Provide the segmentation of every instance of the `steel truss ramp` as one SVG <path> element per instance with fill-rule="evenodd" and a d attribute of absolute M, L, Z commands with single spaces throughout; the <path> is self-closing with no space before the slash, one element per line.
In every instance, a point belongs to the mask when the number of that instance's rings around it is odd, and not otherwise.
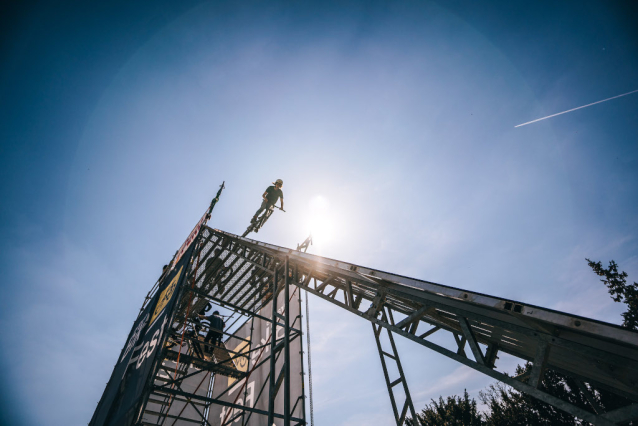
<path fill-rule="evenodd" d="M 631 401 L 638 401 L 638 333 L 608 323 L 510 300 L 416 279 L 309 254 L 241 237 L 219 230 L 210 231 L 232 244 L 236 253 L 245 253 L 243 258 L 259 267 L 259 259 L 277 259 L 282 264 L 287 258 L 290 270 L 295 272 L 291 283 L 372 323 L 377 337 L 381 328 L 411 340 L 502 382 L 566 412 L 596 425 L 619 425 L 638 418 L 638 404 L 632 403 L 620 409 L 604 413 L 592 403 L 591 412 L 546 393 L 539 388 L 544 372 L 550 369 L 586 384 L 610 391 Z M 529 378 L 515 378 L 495 369 L 500 351 L 532 363 L 533 367 Z M 444 333 L 452 337 L 456 347 L 449 348 L 428 339 L 434 333 Z"/>

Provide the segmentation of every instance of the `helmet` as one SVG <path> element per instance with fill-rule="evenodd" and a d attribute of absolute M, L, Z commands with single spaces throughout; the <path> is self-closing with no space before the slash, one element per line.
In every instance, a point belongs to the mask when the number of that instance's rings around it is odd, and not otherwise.
<path fill-rule="evenodd" d="M 283 185 L 283 181 L 284 180 L 278 179 L 273 183 L 275 184 L 279 184 Z"/>

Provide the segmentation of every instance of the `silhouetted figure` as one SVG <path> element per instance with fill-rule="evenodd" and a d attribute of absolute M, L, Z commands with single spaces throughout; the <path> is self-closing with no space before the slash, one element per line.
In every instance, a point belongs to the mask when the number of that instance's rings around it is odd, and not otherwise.
<path fill-rule="evenodd" d="M 280 201 L 282 211 L 284 204 L 283 197 L 283 193 L 281 189 L 283 185 L 283 181 L 281 179 L 277 179 L 274 183 L 274 186 L 269 186 L 266 190 L 262 196 L 263 201 L 260 207 L 252 218 L 251 222 L 255 222 L 262 211 L 267 210 L 270 206 L 274 206 L 279 199 Z"/>
<path fill-rule="evenodd" d="M 222 248 L 217 248 L 210 257 L 206 260 L 205 267 L 204 290 L 212 289 L 215 280 L 221 271 L 222 270 L 223 260 L 219 257 L 222 252 Z"/>
<path fill-rule="evenodd" d="M 209 316 L 199 315 L 201 319 L 207 319 L 210 324 L 209 330 L 206 336 L 204 341 L 206 345 L 205 347 L 207 352 L 212 352 L 214 348 L 213 346 L 221 346 L 221 340 L 223 336 L 223 330 L 225 325 L 223 320 L 220 315 L 219 311 L 214 311 L 212 315 Z M 213 347 L 207 344 L 212 343 Z"/>

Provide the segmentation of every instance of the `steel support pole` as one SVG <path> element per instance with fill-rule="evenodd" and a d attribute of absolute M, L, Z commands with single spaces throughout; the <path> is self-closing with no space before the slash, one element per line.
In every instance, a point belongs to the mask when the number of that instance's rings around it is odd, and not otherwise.
<path fill-rule="evenodd" d="M 304 425 L 306 421 L 306 409 L 305 380 L 305 374 L 303 358 L 304 351 L 303 340 L 303 331 L 300 335 L 300 351 L 299 353 L 302 359 L 301 362 L 301 368 L 302 396 L 302 417 L 304 420 Z M 303 319 L 302 310 L 302 306 L 301 293 L 302 289 L 300 287 L 296 287 L 296 290 L 299 292 L 297 297 L 299 310 L 299 329 L 302 330 L 302 317 Z M 294 282 L 299 282 L 299 272 L 298 267 L 299 266 L 295 265 L 294 272 Z"/>
<path fill-rule="evenodd" d="M 277 265 L 275 262 L 275 270 L 273 275 L 272 296 L 271 342 L 270 367 L 269 393 L 268 418 L 268 426 L 273 425 L 274 419 L 276 384 L 276 376 L 275 372 L 276 368 L 276 359 L 275 354 L 276 342 L 277 310 L 277 282 L 278 278 L 277 269 Z"/>
<path fill-rule="evenodd" d="M 284 306 L 285 310 L 284 331 L 284 369 L 285 373 L 284 380 L 284 426 L 290 426 L 290 347 L 289 343 L 290 337 L 290 325 L 289 318 L 290 320 L 289 299 L 289 259 L 286 255 L 284 270 Z"/>
<path fill-rule="evenodd" d="M 251 324 L 249 336 L 248 351 L 248 357 L 246 361 L 247 363 L 246 371 L 250 371 L 250 364 L 252 349 L 253 342 L 257 341 L 256 340 L 254 335 L 253 337 L 254 331 L 254 322 L 255 318 L 254 315 L 251 319 Z M 244 380 L 244 406 L 247 402 L 248 390 L 248 376 Z M 241 425 L 244 426 L 246 425 L 246 421 L 245 416 L 246 412 L 245 409 L 242 413 L 242 420 Z"/>

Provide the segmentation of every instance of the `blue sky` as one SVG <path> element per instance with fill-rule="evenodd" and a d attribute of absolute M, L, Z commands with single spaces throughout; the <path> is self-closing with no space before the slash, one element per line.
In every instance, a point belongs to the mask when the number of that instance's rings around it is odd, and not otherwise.
<path fill-rule="evenodd" d="M 635 5 L 604 2 L 493 2 L 489 5 L 466 1 L 434 2 L 159 2 L 80 3 L 16 5 L 2 13 L 0 85 L 1 238 L 0 359 L 6 368 L 0 403 L 5 423 L 67 425 L 88 423 L 146 291 L 204 211 L 222 180 L 227 185 L 210 224 L 239 235 L 258 206 L 261 193 L 274 179 L 283 178 L 287 213 L 276 212 L 256 239 L 294 248 L 314 226 L 316 243 L 310 252 L 398 273 L 618 323 L 621 307 L 613 303 L 583 259 L 616 260 L 634 281 L 638 275 L 638 93 L 516 129 L 516 124 L 638 89 L 638 40 Z M 369 324 L 311 298 L 316 424 L 388 424 L 391 410 Z M 398 344 L 417 407 L 434 398 L 469 390 L 473 395 L 492 381 L 408 341 Z"/>

